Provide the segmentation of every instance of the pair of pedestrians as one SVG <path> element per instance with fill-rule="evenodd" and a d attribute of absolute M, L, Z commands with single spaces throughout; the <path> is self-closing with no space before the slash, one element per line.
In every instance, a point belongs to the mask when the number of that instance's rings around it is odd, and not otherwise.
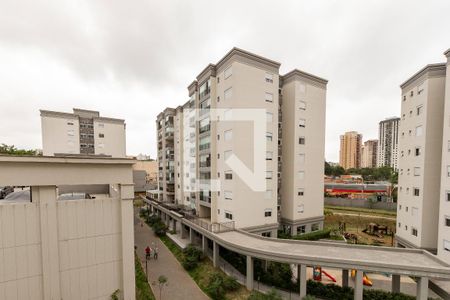
<path fill-rule="evenodd" d="M 159 250 L 157 246 L 156 248 L 154 245 L 154 242 L 152 242 L 153 249 L 152 247 L 151 249 L 148 245 L 145 250 L 146 254 L 146 258 L 147 260 L 151 259 L 153 253 L 153 259 L 157 260 L 158 258 L 158 254 Z"/>

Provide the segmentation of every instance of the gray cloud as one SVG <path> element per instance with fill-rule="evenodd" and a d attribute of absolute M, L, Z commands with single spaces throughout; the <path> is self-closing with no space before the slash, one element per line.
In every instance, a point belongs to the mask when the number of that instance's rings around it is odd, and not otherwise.
<path fill-rule="evenodd" d="M 0 2 L 0 112 L 0 141 L 29 148 L 40 147 L 40 123 L 38 109 L 42 108 L 69 111 L 73 106 L 100 110 L 103 115 L 125 118 L 127 122 L 127 146 L 129 154 L 148 153 L 155 155 L 155 117 L 165 106 L 176 106 L 187 100 L 187 86 L 208 62 L 215 62 L 235 45 L 281 62 L 283 73 L 296 67 L 329 79 L 328 93 L 326 158 L 330 160 L 338 160 L 338 135 L 347 130 L 356 130 L 363 133 L 365 139 L 376 138 L 378 122 L 386 117 L 398 115 L 400 109 L 399 84 L 427 63 L 444 61 L 442 54 L 450 45 L 448 37 L 450 3 L 444 0 L 420 1 L 282 1 L 157 1 L 141 0 L 131 1 L 81 1 L 50 0 L 46 1 L 4 0 Z"/>

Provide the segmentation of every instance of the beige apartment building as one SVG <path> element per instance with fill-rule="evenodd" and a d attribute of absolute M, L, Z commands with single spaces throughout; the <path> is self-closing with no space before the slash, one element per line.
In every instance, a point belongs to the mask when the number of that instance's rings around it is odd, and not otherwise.
<path fill-rule="evenodd" d="M 362 138 L 362 134 L 360 134 L 355 131 L 351 131 L 344 134 L 340 136 L 340 155 L 339 164 L 345 169 L 356 168 L 360 168 L 361 164 L 361 152 Z"/>
<path fill-rule="evenodd" d="M 188 87 L 189 101 L 175 109 L 166 108 L 157 118 L 160 200 L 189 209 L 199 218 L 210 223 L 234 223 L 235 227 L 269 236 L 275 236 L 280 222 L 293 233 L 301 233 L 323 228 L 323 170 L 325 119 L 326 80 L 297 70 L 283 76 L 279 75 L 280 63 L 234 47 L 217 64 L 209 64 Z M 250 182 L 252 177 L 261 179 L 265 188 L 254 188 Z M 238 172 L 232 162 L 237 158 L 244 166 Z M 258 141 L 263 146 L 255 146 Z M 256 153 L 263 153 L 260 158 Z"/>
<path fill-rule="evenodd" d="M 449 119 L 448 114 L 444 119 L 445 97 L 446 63 L 428 65 L 415 74 L 401 85 L 402 94 L 401 107 L 402 118 L 399 129 L 399 174 L 396 240 L 399 246 L 428 249 L 435 252 L 438 244 L 439 212 L 440 202 L 446 201 L 444 196 L 446 176 L 441 176 L 441 170 L 447 171 L 441 158 L 443 151 L 443 129 L 448 127 Z M 445 155 L 448 150 L 445 146 Z"/>
<path fill-rule="evenodd" d="M 398 170 L 398 151 L 399 129 L 400 118 L 396 117 L 388 118 L 380 122 L 379 123 L 379 138 L 377 158 L 377 167 L 389 166 L 393 168 L 394 170 Z M 403 121 L 406 117 L 405 112 L 402 116 Z"/>
<path fill-rule="evenodd" d="M 377 156 L 378 140 L 367 140 L 361 147 L 361 168 L 373 168 L 377 167 Z"/>
<path fill-rule="evenodd" d="M 125 125 L 124 120 L 120 119 L 101 117 L 99 111 L 94 111 L 74 108 L 72 113 L 68 113 L 43 110 L 40 111 L 41 117 L 43 156 L 52 156 L 66 154 L 101 155 L 124 158 L 126 156 Z"/>

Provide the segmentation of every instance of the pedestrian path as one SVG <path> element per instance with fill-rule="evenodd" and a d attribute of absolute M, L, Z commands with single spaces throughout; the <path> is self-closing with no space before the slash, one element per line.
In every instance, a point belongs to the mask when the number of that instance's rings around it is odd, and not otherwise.
<path fill-rule="evenodd" d="M 209 299 L 197 285 L 166 246 L 154 235 L 151 229 L 144 223 L 141 228 L 141 220 L 137 217 L 138 210 L 135 210 L 134 226 L 135 236 L 135 244 L 137 247 L 138 256 L 142 263 L 145 272 L 146 267 L 145 260 L 145 248 L 148 246 L 152 247 L 152 241 L 159 251 L 157 260 L 151 259 L 147 263 L 149 282 L 157 300 L 161 299 L 168 300 L 186 299 L 193 300 L 200 300 Z M 164 287 L 162 291 L 162 297 L 160 297 L 158 286 L 151 283 L 157 283 L 159 275 L 165 275 L 168 279 L 168 286 Z"/>

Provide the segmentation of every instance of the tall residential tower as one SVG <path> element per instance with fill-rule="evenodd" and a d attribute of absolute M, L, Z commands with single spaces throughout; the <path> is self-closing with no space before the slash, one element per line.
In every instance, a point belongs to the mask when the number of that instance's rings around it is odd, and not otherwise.
<path fill-rule="evenodd" d="M 360 168 L 361 164 L 361 155 L 362 135 L 354 131 L 350 131 L 345 133 L 346 134 L 340 136 L 340 155 L 339 164 L 345 169 L 356 168 Z"/>
<path fill-rule="evenodd" d="M 389 166 L 397 170 L 398 168 L 398 151 L 399 129 L 400 118 L 394 117 L 383 120 L 379 124 L 379 138 L 377 158 L 377 167 Z M 403 114 L 403 121 L 405 118 L 405 114 Z"/>

